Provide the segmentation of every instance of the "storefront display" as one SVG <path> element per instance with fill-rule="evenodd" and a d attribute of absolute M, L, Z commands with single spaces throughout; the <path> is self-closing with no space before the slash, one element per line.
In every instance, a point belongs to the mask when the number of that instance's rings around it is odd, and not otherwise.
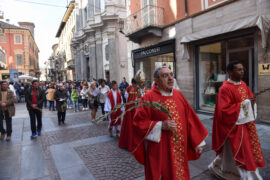
<path fill-rule="evenodd" d="M 253 84 L 254 78 L 253 63 L 254 65 L 254 43 L 253 37 L 247 36 L 234 39 L 225 40 L 217 42 L 204 45 L 198 46 L 198 54 L 197 77 L 198 81 L 197 83 L 198 87 L 197 90 L 198 100 L 197 109 L 202 110 L 210 111 L 214 111 L 217 95 L 219 89 L 224 81 L 228 79 L 228 74 L 226 74 L 226 65 L 231 61 L 240 61 L 244 66 L 247 70 L 245 73 L 243 80 L 249 85 L 251 89 Z"/>

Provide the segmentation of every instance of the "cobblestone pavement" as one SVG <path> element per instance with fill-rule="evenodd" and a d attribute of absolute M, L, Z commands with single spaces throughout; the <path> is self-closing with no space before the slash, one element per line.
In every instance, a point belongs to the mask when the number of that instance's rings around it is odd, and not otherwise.
<path fill-rule="evenodd" d="M 87 180 L 91 179 L 104 180 L 110 179 L 122 180 L 131 179 L 140 180 L 144 179 L 144 168 L 131 155 L 128 151 L 118 148 L 118 139 L 109 137 L 107 129 L 108 121 L 101 122 L 97 124 L 91 122 L 90 115 L 90 111 L 73 112 L 72 110 L 68 110 L 65 125 L 58 126 L 56 111 L 51 112 L 46 109 L 43 110 L 43 129 L 41 137 L 34 140 L 30 139 L 31 132 L 30 127 L 29 116 L 24 104 L 16 104 L 16 115 L 13 119 L 13 132 L 11 142 L 0 141 L 0 179 L 7 180 L 52 180 L 59 179 L 68 180 L 83 179 Z M 210 116 L 203 115 L 199 115 L 202 121 L 209 131 L 209 136 L 206 140 L 207 144 L 201 157 L 199 160 L 189 162 L 190 174 L 192 180 L 215 180 L 218 179 L 207 170 L 207 165 L 214 159 L 215 154 L 211 149 L 211 137 L 212 121 Z M 270 168 L 268 167 L 270 163 L 270 138 L 269 125 L 265 124 L 256 124 L 263 149 L 264 155 L 267 162 L 267 167 L 260 170 L 261 175 L 266 179 L 270 176 Z M 97 114 L 100 115 L 100 109 Z"/>

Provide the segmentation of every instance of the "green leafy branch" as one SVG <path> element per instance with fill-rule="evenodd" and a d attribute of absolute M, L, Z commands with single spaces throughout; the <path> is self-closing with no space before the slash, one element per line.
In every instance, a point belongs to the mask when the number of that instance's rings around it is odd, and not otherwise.
<path fill-rule="evenodd" d="M 169 109 L 165 107 L 163 103 L 161 101 L 155 102 L 151 101 L 135 100 L 136 101 L 131 101 L 126 103 L 114 105 L 116 106 L 110 112 L 106 113 L 103 115 L 97 118 L 96 118 L 95 122 L 99 122 L 104 120 L 104 119 L 108 118 L 109 115 L 115 112 L 117 112 L 117 110 L 127 106 L 128 105 L 135 104 L 135 105 L 127 109 L 120 114 L 116 119 L 115 124 L 124 117 L 124 115 L 128 112 L 141 107 L 146 107 L 144 106 L 150 107 L 153 109 L 158 110 L 164 113 L 172 120 L 172 116 L 169 111 Z M 175 131 L 173 135 L 175 139 L 175 141 L 177 141 L 177 135 Z"/>

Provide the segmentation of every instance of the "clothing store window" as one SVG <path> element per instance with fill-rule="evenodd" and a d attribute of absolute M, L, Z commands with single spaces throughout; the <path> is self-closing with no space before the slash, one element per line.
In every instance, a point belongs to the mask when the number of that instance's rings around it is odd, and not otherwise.
<path fill-rule="evenodd" d="M 135 73 L 140 69 L 145 73 L 146 81 L 145 80 L 146 87 L 151 88 L 152 84 L 154 80 L 153 78 L 153 74 L 156 68 L 164 65 L 168 67 L 174 72 L 175 72 L 175 68 L 174 53 L 169 53 L 165 54 L 159 55 L 136 60 L 135 63 Z"/>

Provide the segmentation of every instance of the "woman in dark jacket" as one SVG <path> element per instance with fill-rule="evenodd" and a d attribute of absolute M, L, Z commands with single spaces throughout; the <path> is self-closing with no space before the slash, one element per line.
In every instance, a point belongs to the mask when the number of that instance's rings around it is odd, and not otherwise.
<path fill-rule="evenodd" d="M 64 88 L 62 84 L 59 84 L 58 86 L 58 90 L 56 91 L 54 95 L 54 99 L 56 100 L 56 107 L 58 114 L 57 112 L 58 118 L 58 125 L 61 125 L 61 123 L 65 124 L 65 119 L 67 106 L 66 102 L 68 97 L 67 91 Z"/>

